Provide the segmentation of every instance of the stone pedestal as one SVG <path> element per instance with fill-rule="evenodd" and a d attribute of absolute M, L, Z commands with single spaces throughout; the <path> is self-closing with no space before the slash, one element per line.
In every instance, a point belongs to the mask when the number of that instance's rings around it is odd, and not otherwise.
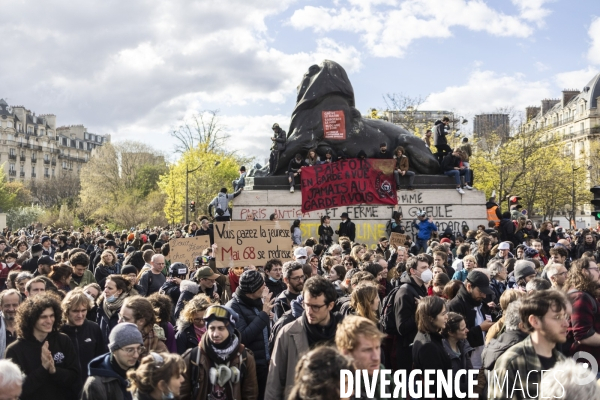
<path fill-rule="evenodd" d="M 462 227 L 466 225 L 471 229 L 475 229 L 480 224 L 487 226 L 487 218 L 484 193 L 476 190 L 466 191 L 462 196 L 454 189 L 417 189 L 413 191 L 398 190 L 398 206 L 376 205 L 357 205 L 316 211 L 303 214 L 301 210 L 301 192 L 289 193 L 289 190 L 274 190 L 246 190 L 235 199 L 232 216 L 234 220 L 245 220 L 249 214 L 254 214 L 256 219 L 268 219 L 274 212 L 280 220 L 292 221 L 301 218 L 302 240 L 312 237 L 318 238 L 317 232 L 321 215 L 330 215 L 332 227 L 337 230 L 339 226 L 341 213 L 347 212 L 350 218 L 356 225 L 356 241 L 374 247 L 381 236 L 385 236 L 386 225 L 395 209 L 402 211 L 406 232 L 413 235 L 417 232 L 411 226 L 419 210 L 424 209 L 437 225 L 440 232 L 449 227 L 456 233 L 462 232 Z"/>

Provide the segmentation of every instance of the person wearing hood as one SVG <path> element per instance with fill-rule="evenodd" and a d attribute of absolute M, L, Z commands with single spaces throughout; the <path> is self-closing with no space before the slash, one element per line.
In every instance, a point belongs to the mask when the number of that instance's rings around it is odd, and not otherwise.
<path fill-rule="evenodd" d="M 227 194 L 227 188 L 222 188 L 218 194 L 209 204 L 209 214 L 215 217 L 215 221 L 230 221 L 231 217 L 228 206 L 229 202 L 242 193 L 243 188 L 239 189 L 232 194 Z M 212 211 L 213 207 L 215 210 L 214 215 Z"/>
<path fill-rule="evenodd" d="M 227 305 L 240 316 L 237 325 L 240 335 L 241 343 L 253 352 L 256 363 L 256 373 L 259 391 L 258 399 L 263 399 L 266 385 L 269 362 L 268 342 L 272 312 L 274 305 L 274 299 L 267 289 L 262 275 L 257 270 L 248 270 L 241 275 L 238 287 Z"/>
<path fill-rule="evenodd" d="M 143 351 L 143 341 L 142 336 L 136 325 L 132 323 L 120 323 L 111 332 L 108 346 L 109 352 L 94 359 L 88 365 L 88 377 L 84 385 L 81 400 L 132 400 L 132 395 L 127 389 L 130 385 L 127 379 L 127 371 L 136 368 L 139 363 L 140 356 Z"/>
<path fill-rule="evenodd" d="M 177 345 L 177 350 L 178 354 L 183 355 L 187 349 L 197 347 L 200 341 L 207 330 L 204 318 L 206 310 L 212 305 L 211 300 L 205 295 L 201 294 L 192 298 L 184 307 L 177 320 L 177 333 L 175 337 Z"/>
<path fill-rule="evenodd" d="M 198 346 L 185 354 L 183 358 L 186 366 L 183 383 L 181 388 L 182 400 L 226 399 L 257 400 L 259 391 L 256 372 L 256 363 L 253 353 L 246 350 L 246 346 L 242 342 L 242 336 L 236 328 L 239 320 L 238 314 L 228 306 L 214 305 L 207 309 L 204 318 L 207 329 Z"/>
<path fill-rule="evenodd" d="M 332 312 L 337 296 L 334 285 L 322 276 L 313 276 L 305 282 L 303 289 L 303 302 L 304 312 L 301 317 L 283 327 L 276 338 L 270 363 L 265 400 L 276 400 L 288 398 L 295 381 L 296 366 L 302 355 L 310 349 L 320 345 L 329 345 L 334 343 L 338 323 L 343 319 L 341 314 Z"/>
<path fill-rule="evenodd" d="M 393 369 L 406 369 L 407 375 L 412 368 L 412 344 L 418 331 L 415 317 L 417 306 L 417 301 L 421 298 L 427 297 L 427 290 L 426 285 L 433 279 L 433 274 L 430 268 L 429 259 L 424 253 L 411 257 L 406 262 L 406 268 L 407 274 L 401 277 L 401 285 L 395 295 L 393 304 L 397 334 L 396 341 L 396 364 Z"/>
<path fill-rule="evenodd" d="M 468 330 L 467 339 L 470 345 L 475 349 L 471 356 L 471 360 L 474 368 L 481 369 L 481 356 L 484 346 L 485 333 L 493 326 L 492 313 L 486 301 L 486 298 L 493 295 L 490 285 L 489 279 L 485 273 L 476 270 L 472 270 L 467 276 L 466 280 L 460 288 L 456 296 L 447 303 L 448 310 L 460 314 L 465 318 L 466 324 Z"/>
<path fill-rule="evenodd" d="M 444 157 L 448 154 L 452 152 L 452 150 L 448 144 L 446 136 L 448 133 L 449 125 L 449 121 L 450 121 L 448 117 L 444 117 L 441 121 L 437 120 L 434 124 L 434 145 L 437 149 L 437 153 L 436 155 L 441 166 Z"/>

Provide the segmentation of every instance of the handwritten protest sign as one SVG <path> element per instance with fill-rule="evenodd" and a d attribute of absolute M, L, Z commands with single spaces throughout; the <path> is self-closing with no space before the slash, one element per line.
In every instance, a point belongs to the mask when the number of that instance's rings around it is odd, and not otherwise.
<path fill-rule="evenodd" d="M 392 248 L 396 249 L 401 246 L 404 247 L 404 244 L 406 240 L 406 235 L 395 232 L 392 232 L 389 239 L 390 244 L 390 248 Z"/>
<path fill-rule="evenodd" d="M 302 168 L 302 212 L 305 213 L 321 209 L 341 207 L 358 204 L 380 204 L 397 205 L 396 187 L 393 172 L 395 164 L 395 160 L 377 159 L 349 159 L 331 163 Z"/>
<path fill-rule="evenodd" d="M 204 250 L 210 246 L 210 239 L 208 235 L 199 236 L 186 238 L 179 238 L 171 239 L 169 242 L 170 251 L 169 256 L 171 263 L 180 262 L 186 264 L 189 269 L 193 267 L 195 258 L 201 255 Z"/>
<path fill-rule="evenodd" d="M 216 253 L 217 268 L 252 265 L 259 266 L 264 265 L 269 259 L 276 258 L 284 262 L 289 261 L 293 258 L 291 233 L 287 223 L 264 221 L 233 221 L 229 222 L 214 222 L 214 240 L 218 247 Z"/>

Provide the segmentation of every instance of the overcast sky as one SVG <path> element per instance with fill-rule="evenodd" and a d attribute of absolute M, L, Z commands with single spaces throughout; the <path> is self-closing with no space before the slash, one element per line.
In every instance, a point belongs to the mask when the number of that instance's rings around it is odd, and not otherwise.
<path fill-rule="evenodd" d="M 344 66 L 354 87 L 357 107 L 365 114 L 370 107 L 384 108 L 383 94 L 392 92 L 429 97 L 422 109 L 449 109 L 467 117 L 510 105 L 520 110 L 529 105 L 536 105 L 544 98 L 558 98 L 563 88 L 582 88 L 600 69 L 600 3 L 596 0 L 478 0 L 345 0 L 323 1 L 261 0 L 80 1 L 0 0 L 4 12 L 0 29 L 3 43 L 0 62 L 0 96 L 13 105 L 23 105 L 38 114 L 55 113 L 59 125 L 84 124 L 90 132 L 111 134 L 114 141 L 130 139 L 143 141 L 171 154 L 174 143 L 168 132 L 186 117 L 204 109 L 219 109 L 232 137 L 230 147 L 262 160 L 267 156 L 272 123 L 279 122 L 286 131 L 294 104 L 297 84 L 309 66 L 329 58 Z"/>

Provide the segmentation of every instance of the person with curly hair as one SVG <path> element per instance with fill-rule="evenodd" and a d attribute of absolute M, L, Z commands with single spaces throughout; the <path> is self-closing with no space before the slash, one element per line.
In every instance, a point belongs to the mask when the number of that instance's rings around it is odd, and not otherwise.
<path fill-rule="evenodd" d="M 134 400 L 154 400 L 179 398 L 181 392 L 181 386 L 184 380 L 185 364 L 181 356 L 174 354 L 152 352 L 143 358 L 138 368 L 128 371 L 127 376 L 131 384 L 129 390 L 132 394 Z"/>
<path fill-rule="evenodd" d="M 321 400 L 340 399 L 340 370 L 350 370 L 353 375 L 355 369 L 351 360 L 339 353 L 336 349 L 329 347 L 318 347 L 302 356 L 296 366 L 295 373 L 295 382 L 290 392 L 288 400 Z"/>
<path fill-rule="evenodd" d="M 23 391 L 19 399 L 26 400 L 48 399 L 53 400 L 70 400 L 74 395 L 72 387 L 78 383 L 80 372 L 79 361 L 75 348 L 67 335 L 59 332 L 62 312 L 60 303 L 56 296 L 49 293 L 45 293 L 26 300 L 18 309 L 16 318 L 18 339 L 9 346 L 6 351 L 6 358 L 17 364 L 26 377 L 23 386 Z"/>
<path fill-rule="evenodd" d="M 203 294 L 198 294 L 187 303 L 180 314 L 177 323 L 177 332 L 175 337 L 177 348 L 177 353 L 182 355 L 187 349 L 197 347 L 202 337 L 206 332 L 206 325 L 203 318 L 206 310 L 212 303 L 210 298 Z"/>

